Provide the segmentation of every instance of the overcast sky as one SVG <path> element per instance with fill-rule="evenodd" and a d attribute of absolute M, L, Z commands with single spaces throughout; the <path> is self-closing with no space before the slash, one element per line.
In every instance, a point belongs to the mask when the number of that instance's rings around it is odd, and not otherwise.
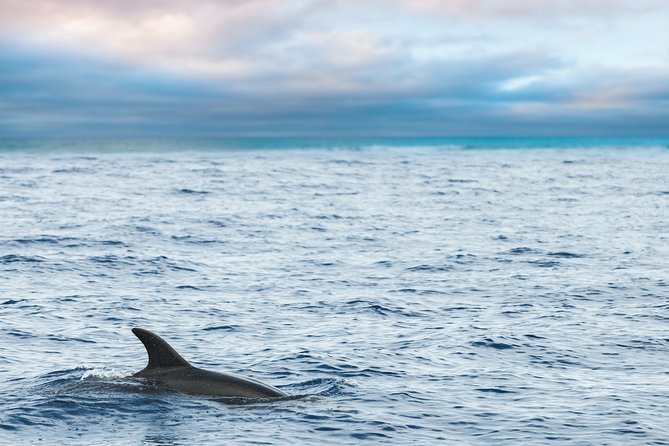
<path fill-rule="evenodd" d="M 669 136 L 669 0 L 115 0 L 0 0 L 0 137 L 83 136 L 219 136 L 288 135 L 346 136 L 440 135 L 451 136 Z"/>

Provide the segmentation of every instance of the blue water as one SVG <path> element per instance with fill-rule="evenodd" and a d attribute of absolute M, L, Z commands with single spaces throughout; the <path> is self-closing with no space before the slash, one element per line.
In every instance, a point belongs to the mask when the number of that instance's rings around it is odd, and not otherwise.
<path fill-rule="evenodd" d="M 91 141 L 38 141 L 0 142 L 0 444 L 132 445 L 251 444 L 293 445 L 298 444 L 557 444 L 592 445 L 669 444 L 669 152 L 666 141 L 477 141 L 323 142 Z M 230 406 L 213 400 L 152 389 L 127 378 L 146 364 L 146 351 L 129 329 L 138 326 L 157 332 L 196 366 L 253 377 L 304 399 Z"/>

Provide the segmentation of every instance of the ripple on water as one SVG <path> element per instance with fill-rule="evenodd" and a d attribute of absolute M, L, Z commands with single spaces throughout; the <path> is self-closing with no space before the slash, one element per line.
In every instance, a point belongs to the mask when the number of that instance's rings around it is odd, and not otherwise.
<path fill-rule="evenodd" d="M 141 153 L 142 142 L 134 141 L 121 153 L 0 155 L 2 235 L 0 243 L 0 444 L 124 444 L 360 444 L 667 444 L 666 358 L 669 352 L 664 196 L 669 150 L 457 150 L 441 148 L 224 152 Z M 165 336 L 182 355 L 208 369 L 250 376 L 304 398 L 269 404 L 226 405 L 214 400 L 166 391 L 128 377 L 146 365 L 146 351 L 129 330 L 139 325 Z"/>
<path fill-rule="evenodd" d="M 23 256 L 19 255 L 10 254 L 0 257 L 0 264 L 24 263 L 40 263 L 45 261 L 44 257 L 34 256 Z"/>

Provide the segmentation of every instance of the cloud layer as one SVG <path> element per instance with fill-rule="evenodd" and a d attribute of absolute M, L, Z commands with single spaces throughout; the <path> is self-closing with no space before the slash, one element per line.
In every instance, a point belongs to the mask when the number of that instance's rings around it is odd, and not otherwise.
<path fill-rule="evenodd" d="M 32 2 L 0 1 L 0 136 L 294 135 L 505 135 L 592 134 L 666 135 L 669 118 L 669 32 L 663 24 L 669 19 L 669 3 L 653 0 L 624 1 L 434 0 L 351 1 L 186 0 L 36 0 Z"/>

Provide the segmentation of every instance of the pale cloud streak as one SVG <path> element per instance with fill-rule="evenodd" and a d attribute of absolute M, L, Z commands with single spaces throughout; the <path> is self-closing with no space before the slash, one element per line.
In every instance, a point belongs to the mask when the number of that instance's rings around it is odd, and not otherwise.
<path fill-rule="evenodd" d="M 616 16 L 626 16 L 630 14 L 646 13 L 666 10 L 666 2 L 662 0 L 640 0 L 636 1 L 624 0 L 399 0 L 400 4 L 410 10 L 432 14 L 437 13 L 455 17 L 484 20 L 496 20 L 503 19 L 508 20 L 529 19 L 571 20 L 581 18 L 608 18 Z"/>
<path fill-rule="evenodd" d="M 3 13 L 0 23 L 15 34 L 23 34 L 29 31 L 25 39 L 38 45 L 82 49 L 105 54 L 129 63 L 177 71 L 191 71 L 195 74 L 227 76 L 242 76 L 250 74 L 254 64 L 244 56 L 245 49 L 252 48 L 264 39 L 263 33 L 271 32 L 279 35 L 294 27 L 293 20 L 288 17 L 290 11 L 278 7 L 276 2 L 261 0 L 244 2 L 240 1 L 193 2 L 177 1 L 159 2 L 155 1 L 119 2 L 73 0 L 69 1 L 37 0 L 33 2 L 10 2 L 2 7 Z"/>

